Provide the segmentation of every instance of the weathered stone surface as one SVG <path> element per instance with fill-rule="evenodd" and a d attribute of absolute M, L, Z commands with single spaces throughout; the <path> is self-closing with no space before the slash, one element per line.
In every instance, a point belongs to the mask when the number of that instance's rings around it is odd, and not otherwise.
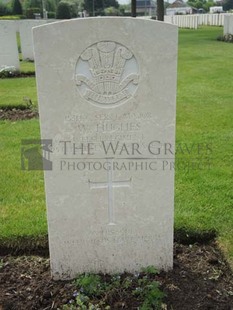
<path fill-rule="evenodd" d="M 16 24 L 12 21 L 0 21 L 0 70 L 4 68 L 5 67 L 13 67 L 18 70 L 19 70 L 20 66 L 19 65 L 19 60 L 17 44 L 16 35 Z"/>
<path fill-rule="evenodd" d="M 172 268 L 173 243 L 174 171 L 172 167 L 174 160 L 176 78 L 177 44 L 177 27 L 160 22 L 129 18 L 92 18 L 88 19 L 65 21 L 35 28 L 34 33 L 35 55 L 42 139 L 53 139 L 52 171 L 45 171 L 46 192 L 52 274 L 55 279 L 73 278 L 77 273 L 88 272 L 111 272 L 136 271 L 149 265 L 167 269 Z"/>

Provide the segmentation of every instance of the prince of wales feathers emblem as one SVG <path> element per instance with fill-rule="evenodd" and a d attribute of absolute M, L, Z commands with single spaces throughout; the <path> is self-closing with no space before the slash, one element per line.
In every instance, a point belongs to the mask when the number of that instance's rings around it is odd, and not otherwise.
<path fill-rule="evenodd" d="M 134 55 L 125 47 L 117 43 L 109 41 L 102 41 L 86 49 L 81 55 L 76 68 L 76 82 L 78 87 L 82 88 L 81 94 L 86 100 L 103 105 L 112 105 L 117 103 L 121 103 L 131 97 L 135 91 L 138 84 L 139 78 L 137 64 Z M 89 74 L 79 74 L 84 72 L 84 70 L 80 70 L 79 67 L 80 62 L 88 64 Z M 126 68 L 127 62 L 132 62 L 127 67 L 127 71 Z"/>

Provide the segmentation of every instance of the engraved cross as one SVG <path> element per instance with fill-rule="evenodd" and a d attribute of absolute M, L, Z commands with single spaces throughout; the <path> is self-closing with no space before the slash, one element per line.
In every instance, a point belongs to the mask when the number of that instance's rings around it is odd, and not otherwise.
<path fill-rule="evenodd" d="M 112 165 L 112 161 L 109 161 L 110 165 L 109 164 L 108 174 L 108 178 L 107 182 L 93 182 L 89 180 L 88 181 L 90 189 L 100 189 L 107 188 L 108 190 L 108 217 L 109 221 L 108 225 L 115 225 L 114 212 L 114 197 L 113 188 L 128 187 L 130 187 L 132 179 L 119 181 L 113 181 L 113 174 Z"/>

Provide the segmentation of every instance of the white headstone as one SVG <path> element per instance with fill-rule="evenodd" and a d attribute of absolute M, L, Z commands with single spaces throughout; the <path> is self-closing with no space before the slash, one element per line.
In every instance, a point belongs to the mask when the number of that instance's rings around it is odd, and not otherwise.
<path fill-rule="evenodd" d="M 32 35 L 32 28 L 38 26 L 48 23 L 48 22 L 49 21 L 40 19 L 41 20 L 24 20 L 20 21 L 20 29 L 19 27 L 20 34 L 21 48 L 22 54 L 22 58 L 25 60 L 34 60 L 33 42 Z"/>
<path fill-rule="evenodd" d="M 16 34 L 16 25 L 14 21 L 0 21 L 0 70 L 4 68 L 5 67 L 13 67 L 18 70 L 20 69 L 18 52 Z"/>
<path fill-rule="evenodd" d="M 225 15 L 224 18 L 224 35 L 228 34 L 232 34 L 233 36 L 233 14 L 231 15 Z"/>
<path fill-rule="evenodd" d="M 52 275 L 56 279 L 71 278 L 81 272 L 103 272 L 111 273 L 127 271 L 132 272 L 152 264 L 160 269 L 172 269 L 173 259 L 173 218 L 174 196 L 174 171 L 172 167 L 175 154 L 168 150 L 174 147 L 175 131 L 176 68 L 177 56 L 177 26 L 154 21 L 130 18 L 88 18 L 86 19 L 65 21 L 34 28 L 35 55 L 42 139 L 53 139 L 52 171 L 45 171 L 46 196 L 48 212 L 49 240 Z"/>

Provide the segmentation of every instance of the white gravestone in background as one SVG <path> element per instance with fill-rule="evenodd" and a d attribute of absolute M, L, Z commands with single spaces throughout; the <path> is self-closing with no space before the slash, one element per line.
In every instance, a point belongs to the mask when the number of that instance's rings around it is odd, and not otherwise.
<path fill-rule="evenodd" d="M 20 21 L 20 27 L 19 27 L 21 46 L 22 54 L 22 58 L 25 60 L 34 60 L 33 44 L 32 33 L 32 28 L 38 26 L 48 23 L 50 21 L 44 20 L 24 20 Z"/>
<path fill-rule="evenodd" d="M 0 21 L 0 70 L 4 68 L 5 67 L 13 67 L 18 70 L 20 69 L 17 44 L 16 35 L 16 25 L 14 21 Z"/>
<path fill-rule="evenodd" d="M 224 18 L 224 35 L 228 34 L 232 34 L 233 36 L 233 14 L 231 15 L 225 15 Z"/>
<path fill-rule="evenodd" d="M 132 272 L 152 264 L 160 269 L 172 269 L 173 259 L 173 218 L 174 196 L 174 170 L 172 166 L 174 160 L 175 116 L 177 46 L 177 26 L 154 21 L 130 18 L 90 18 L 88 19 L 64 21 L 34 28 L 34 40 L 41 132 L 42 139 L 52 139 L 52 171 L 45 171 L 46 196 L 48 215 L 49 243 L 52 275 L 56 279 L 69 279 L 82 272 L 103 272 L 111 273 L 127 271 Z"/>

